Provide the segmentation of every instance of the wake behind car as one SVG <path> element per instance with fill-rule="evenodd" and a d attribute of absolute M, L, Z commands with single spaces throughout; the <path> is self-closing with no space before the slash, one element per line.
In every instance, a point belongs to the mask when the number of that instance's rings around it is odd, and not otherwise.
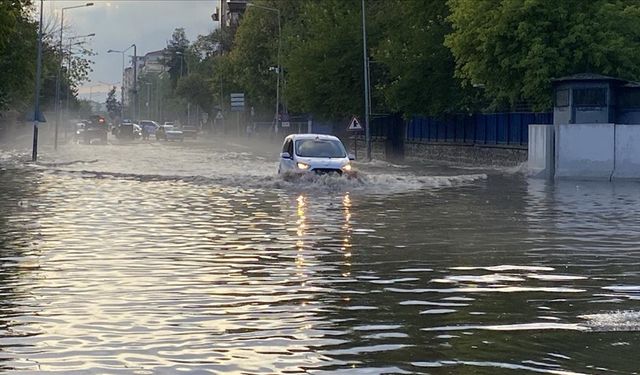
<path fill-rule="evenodd" d="M 334 174 L 352 176 L 354 173 L 350 161 L 354 159 L 350 154 L 349 156 L 342 142 L 337 137 L 329 135 L 313 134 L 294 134 L 286 137 L 283 146 L 279 164 L 278 173 L 306 173 L 311 172 L 319 174 L 336 173 Z"/>

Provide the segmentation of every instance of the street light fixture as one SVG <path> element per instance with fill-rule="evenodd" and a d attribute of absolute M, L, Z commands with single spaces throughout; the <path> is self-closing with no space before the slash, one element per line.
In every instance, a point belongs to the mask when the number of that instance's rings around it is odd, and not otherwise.
<path fill-rule="evenodd" d="M 95 36 L 95 33 L 90 33 L 90 34 L 78 36 L 73 36 L 66 39 L 69 41 L 68 48 L 68 59 L 67 63 L 69 71 L 71 70 L 71 59 L 72 51 L 71 49 L 73 45 L 79 45 L 84 43 L 84 41 L 80 41 L 72 44 L 71 41 L 78 39 L 93 37 Z M 69 88 L 66 93 L 66 99 L 65 114 L 64 118 L 68 121 L 69 117 L 70 92 Z M 64 141 L 66 144 L 68 137 L 68 123 L 64 127 Z"/>
<path fill-rule="evenodd" d="M 57 116 L 55 126 L 54 145 L 54 149 L 57 150 L 58 138 L 58 130 L 61 117 L 60 93 L 61 75 L 63 60 L 63 53 L 62 49 L 63 43 L 64 15 L 64 11 L 67 10 L 85 7 L 93 6 L 95 4 L 93 2 L 89 2 L 82 5 L 73 6 L 61 8 L 60 40 L 59 43 L 59 49 L 60 59 L 58 73 L 56 79 L 56 86 L 55 105 Z"/>
<path fill-rule="evenodd" d="M 276 97 L 275 125 L 275 131 L 277 135 L 279 126 L 278 122 L 279 120 L 280 98 L 280 86 L 281 66 L 280 62 L 281 48 L 281 14 L 279 9 L 265 6 L 259 5 L 252 3 L 247 3 L 247 7 L 253 7 L 277 13 L 278 23 L 278 41 L 277 64 L 277 74 Z"/>
<path fill-rule="evenodd" d="M 121 103 L 124 107 L 124 98 L 125 90 L 124 86 L 125 76 L 125 53 L 133 47 L 133 45 L 123 50 L 116 50 L 110 49 L 106 52 L 109 53 L 120 53 L 122 56 L 122 68 L 121 99 Z"/>

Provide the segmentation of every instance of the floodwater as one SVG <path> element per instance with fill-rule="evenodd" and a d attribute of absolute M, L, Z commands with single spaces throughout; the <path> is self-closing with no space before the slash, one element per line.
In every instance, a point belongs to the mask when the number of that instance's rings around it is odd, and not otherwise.
<path fill-rule="evenodd" d="M 268 374 L 301 373 L 324 374 L 632 374 L 640 372 L 640 185 L 578 182 L 549 183 L 526 178 L 515 169 L 466 169 L 425 164 L 403 166 L 380 162 L 360 164 L 361 176 L 351 181 L 332 177 L 298 180 L 275 176 L 277 149 L 222 141 L 201 142 L 65 146 L 56 154 L 45 149 L 37 166 L 28 162 L 29 152 L 4 150 L 0 154 L 0 372 L 8 374 L 50 373 L 79 374 Z"/>

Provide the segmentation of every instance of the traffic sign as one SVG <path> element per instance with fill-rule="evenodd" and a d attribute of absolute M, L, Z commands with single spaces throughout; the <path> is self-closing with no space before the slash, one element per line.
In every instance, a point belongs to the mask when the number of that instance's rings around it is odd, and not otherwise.
<path fill-rule="evenodd" d="M 363 130 L 363 128 L 360 123 L 358 119 L 354 116 L 351 121 L 347 129 L 349 131 L 359 131 Z"/>
<path fill-rule="evenodd" d="M 224 118 L 222 112 L 220 111 L 219 110 L 215 118 L 217 120 L 222 120 Z"/>
<path fill-rule="evenodd" d="M 237 111 L 239 112 L 244 111 L 245 101 L 244 97 L 244 93 L 231 93 L 230 95 L 231 107 L 231 111 Z"/>
<path fill-rule="evenodd" d="M 290 122 L 288 121 L 283 121 L 282 123 L 281 121 L 281 126 L 284 127 L 290 127 Z"/>

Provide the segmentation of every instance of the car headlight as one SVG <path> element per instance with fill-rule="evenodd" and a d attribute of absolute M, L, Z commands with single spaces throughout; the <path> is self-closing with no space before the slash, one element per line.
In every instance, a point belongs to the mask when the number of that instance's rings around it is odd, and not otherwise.
<path fill-rule="evenodd" d="M 348 164 L 345 164 L 342 168 L 343 171 L 350 172 L 352 169 L 352 165 L 350 163 L 346 163 Z"/>
<path fill-rule="evenodd" d="M 306 170 L 309 169 L 309 165 L 305 163 L 299 162 L 298 161 L 297 166 L 298 168 L 302 170 Z"/>

